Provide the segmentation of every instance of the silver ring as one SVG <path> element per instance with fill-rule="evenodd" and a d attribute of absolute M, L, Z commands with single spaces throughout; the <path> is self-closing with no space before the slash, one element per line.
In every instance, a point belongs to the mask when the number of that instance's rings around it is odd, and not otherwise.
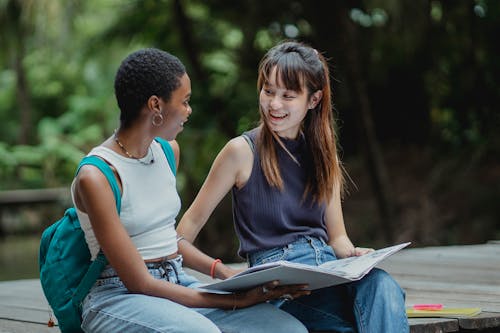
<path fill-rule="evenodd" d="M 269 289 L 265 286 L 263 286 L 262 289 L 263 294 L 264 294 L 268 293 Z"/>
<path fill-rule="evenodd" d="M 281 296 L 281 300 L 282 299 L 286 301 L 290 301 L 293 300 L 293 296 L 289 294 L 285 294 Z"/>

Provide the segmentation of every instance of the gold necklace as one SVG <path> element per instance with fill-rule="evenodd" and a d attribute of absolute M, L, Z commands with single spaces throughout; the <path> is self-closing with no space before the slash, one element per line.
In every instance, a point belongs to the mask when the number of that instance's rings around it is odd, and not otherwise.
<path fill-rule="evenodd" d="M 134 156 L 130 153 L 128 151 L 120 141 L 118 137 L 117 130 L 115 130 L 114 133 L 114 139 L 115 141 L 122 150 L 127 156 L 128 157 L 136 160 L 142 164 L 145 165 L 150 165 L 154 163 L 155 162 L 154 153 L 150 145 L 149 147 L 148 154 L 143 158 L 142 159 Z M 144 161 L 144 159 L 145 158 L 149 156 L 149 150 L 151 153 L 151 159 L 148 161 Z"/>

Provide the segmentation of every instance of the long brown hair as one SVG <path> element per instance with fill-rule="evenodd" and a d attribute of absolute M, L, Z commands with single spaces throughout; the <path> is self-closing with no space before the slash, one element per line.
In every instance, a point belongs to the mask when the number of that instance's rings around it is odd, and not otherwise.
<path fill-rule="evenodd" d="M 340 161 L 337 156 L 336 138 L 332 108 L 330 81 L 328 65 L 323 55 L 311 47 L 299 42 L 288 41 L 279 44 L 269 50 L 260 62 L 257 86 L 259 93 L 268 80 L 272 70 L 276 67 L 276 75 L 287 89 L 300 92 L 305 88 L 309 99 L 317 90 L 322 91 L 322 99 L 314 109 L 309 110 L 302 124 L 302 130 L 306 139 L 309 155 L 305 160 L 306 165 L 302 166 L 309 168 L 307 182 L 304 194 L 304 199 L 309 193 L 316 203 L 327 203 L 331 200 L 334 187 L 338 186 L 343 194 L 344 178 Z M 272 186 L 283 189 L 283 182 L 278 164 L 275 142 L 281 143 L 279 137 L 269 127 L 265 120 L 264 112 L 259 105 L 260 117 L 260 133 L 257 139 L 257 148 L 261 158 L 261 166 L 267 181 Z"/>

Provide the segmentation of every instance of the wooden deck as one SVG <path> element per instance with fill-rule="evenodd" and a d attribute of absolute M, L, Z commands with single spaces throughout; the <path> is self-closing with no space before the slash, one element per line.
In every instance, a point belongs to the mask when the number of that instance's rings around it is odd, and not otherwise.
<path fill-rule="evenodd" d="M 392 274 L 407 293 L 407 306 L 419 303 L 441 303 L 449 307 L 479 307 L 483 310 L 480 315 L 468 318 L 430 319 L 410 319 L 412 333 L 429 332 L 467 332 L 467 330 L 482 332 L 500 332 L 500 241 L 491 241 L 486 244 L 405 249 L 384 261 L 380 266 Z"/>
<path fill-rule="evenodd" d="M 500 332 L 500 241 L 492 241 L 485 244 L 405 249 L 389 258 L 381 266 L 395 277 L 407 293 L 407 305 L 418 303 L 441 303 L 449 307 L 481 307 L 482 311 L 481 315 L 465 318 L 428 318 L 410 319 L 411 333 L 430 332 L 481 332 L 485 333 Z M 0 282 L 0 333 L 59 333 L 58 327 L 49 328 L 46 324 L 49 317 L 49 308 L 37 279 Z"/>

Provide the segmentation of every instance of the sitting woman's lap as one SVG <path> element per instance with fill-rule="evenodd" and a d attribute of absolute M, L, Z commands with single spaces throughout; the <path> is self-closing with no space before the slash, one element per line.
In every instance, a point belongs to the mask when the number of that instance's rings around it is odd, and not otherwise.
<path fill-rule="evenodd" d="M 83 302 L 83 330 L 89 332 L 197 332 L 218 333 L 222 331 L 227 332 L 255 333 L 266 332 L 289 333 L 306 333 L 307 329 L 295 318 L 289 314 L 267 303 L 256 305 L 242 309 L 230 310 L 225 310 L 213 308 L 190 308 L 164 298 L 154 297 L 142 294 L 130 293 L 112 268 L 108 267 L 104 271 Z M 165 271 L 165 266 L 149 268 L 149 272 L 153 277 L 195 289 L 200 286 L 199 280 L 185 273 L 182 267 L 182 257 L 167 261 L 169 266 Z"/>
<path fill-rule="evenodd" d="M 361 280 L 313 291 L 310 296 L 305 296 L 289 302 L 280 302 L 276 304 L 300 320 L 309 330 L 334 330 L 340 332 L 354 332 L 358 330 L 364 332 L 378 332 L 374 328 L 387 332 L 405 332 L 407 328 L 407 321 L 404 306 L 404 293 L 396 281 L 386 272 L 375 267 Z M 325 262 L 337 259 L 333 250 L 326 242 L 320 239 L 308 237 L 303 237 L 292 243 L 285 246 L 257 252 L 248 256 L 248 261 L 251 266 L 279 260 L 285 260 L 312 265 L 320 265 Z M 397 323 L 394 326 L 391 322 Z"/>

